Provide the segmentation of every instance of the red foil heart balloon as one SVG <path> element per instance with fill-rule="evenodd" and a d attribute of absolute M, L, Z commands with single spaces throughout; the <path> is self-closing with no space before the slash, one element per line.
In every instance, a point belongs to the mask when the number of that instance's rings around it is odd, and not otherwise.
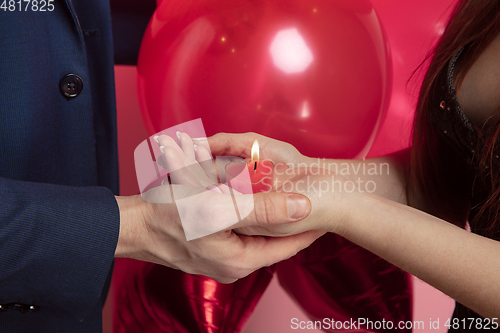
<path fill-rule="evenodd" d="M 277 264 L 277 274 L 281 285 L 287 292 L 306 312 L 313 320 L 334 319 L 339 325 L 348 322 L 348 326 L 334 326 L 324 330 L 330 332 L 412 332 L 406 326 L 401 329 L 397 326 L 400 321 L 412 321 L 412 288 L 410 275 L 370 252 L 335 234 L 330 233 L 323 236 L 309 247 L 290 259 Z M 372 323 L 371 325 L 359 325 L 358 318 L 363 318 Z M 384 320 L 392 323 L 395 327 L 383 326 L 378 326 Z M 350 326 L 353 321 L 357 322 L 357 326 Z"/>
<path fill-rule="evenodd" d="M 191 275 L 166 267 L 144 262 L 126 259 L 117 259 L 114 275 L 115 310 L 113 320 L 113 333 L 192 333 L 196 332 L 223 333 L 239 332 L 271 280 L 274 272 L 273 266 L 261 269 L 232 284 L 221 284 L 212 279 L 199 275 Z"/>

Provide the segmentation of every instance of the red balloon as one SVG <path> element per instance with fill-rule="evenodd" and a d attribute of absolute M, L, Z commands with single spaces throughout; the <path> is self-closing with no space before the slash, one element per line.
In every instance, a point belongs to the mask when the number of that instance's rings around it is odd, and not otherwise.
<path fill-rule="evenodd" d="M 242 1 L 220 0 L 165 0 L 160 3 L 144 36 L 138 63 L 138 83 L 139 97 L 146 126 L 151 134 L 192 119 L 202 118 L 207 135 L 223 132 L 243 132 L 252 131 L 294 144 L 299 150 L 312 156 L 353 158 L 365 156 L 371 144 L 389 99 L 391 83 L 391 63 L 383 33 L 376 14 L 369 0 L 250 0 Z"/>

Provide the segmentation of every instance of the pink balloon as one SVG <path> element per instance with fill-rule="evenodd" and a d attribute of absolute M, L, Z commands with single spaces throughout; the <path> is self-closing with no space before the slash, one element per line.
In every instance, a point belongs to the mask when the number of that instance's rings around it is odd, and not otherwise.
<path fill-rule="evenodd" d="M 202 118 L 208 136 L 217 132 L 243 132 L 252 131 L 292 143 L 302 152 L 311 156 L 352 158 L 366 156 L 388 104 L 391 84 L 391 63 L 386 42 L 376 14 L 369 0 L 344 1 L 336 0 L 296 0 L 198 1 L 164 0 L 160 4 L 145 34 L 138 63 L 138 82 L 140 102 L 146 125 L 151 134 L 192 119 Z"/>

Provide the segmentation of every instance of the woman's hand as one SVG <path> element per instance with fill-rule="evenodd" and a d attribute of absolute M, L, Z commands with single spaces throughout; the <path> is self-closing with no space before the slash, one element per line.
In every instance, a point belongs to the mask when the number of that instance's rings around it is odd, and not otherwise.
<path fill-rule="evenodd" d="M 217 172 L 209 150 L 202 144 L 195 144 L 191 138 L 185 133 L 177 132 L 177 142 L 169 136 L 163 135 L 155 137 L 155 140 L 158 144 L 163 154 L 164 167 L 169 171 L 170 179 L 173 184 L 179 184 L 205 188 L 211 185 L 218 186 Z"/>
<path fill-rule="evenodd" d="M 234 229 L 238 233 L 248 235 L 284 236 L 297 234 L 310 230 L 316 230 L 339 233 L 348 218 L 350 210 L 355 209 L 355 204 L 357 200 L 357 196 L 363 195 L 363 188 L 357 184 L 338 175 L 328 170 L 308 167 L 300 168 L 289 168 L 285 166 L 284 167 L 275 169 L 274 178 L 274 187 L 277 192 L 288 193 L 299 193 L 307 197 L 311 204 L 311 211 L 307 218 L 297 223 L 261 227 L 249 227 Z"/>
<path fill-rule="evenodd" d="M 313 168 L 326 169 L 342 177 L 349 185 L 354 181 L 357 190 L 361 186 L 360 190 L 401 203 L 407 204 L 406 189 L 406 177 L 410 154 L 410 148 L 395 152 L 388 155 L 374 158 L 354 160 L 336 159 L 313 158 L 302 155 L 297 149 L 290 144 L 253 133 L 237 134 L 220 133 L 208 138 L 208 142 L 214 155 L 231 155 L 249 158 L 252 144 L 255 139 L 259 141 L 261 156 L 274 162 L 278 170 L 282 166 L 287 166 L 293 168 Z M 415 191 L 413 205 L 421 209 L 425 208 L 420 194 Z"/>
<path fill-rule="evenodd" d="M 305 163 L 309 163 L 309 159 L 298 151 L 293 145 L 254 133 L 235 134 L 219 133 L 208 138 L 208 143 L 213 154 L 219 156 L 235 156 L 243 158 L 251 158 L 251 148 L 254 141 L 258 140 L 260 151 L 260 159 L 270 159 L 276 165 L 285 164 L 297 166 Z"/>
<path fill-rule="evenodd" d="M 235 229 L 235 233 L 250 235 L 282 236 L 296 234 L 309 230 L 336 231 L 341 225 L 349 211 L 348 206 L 353 204 L 354 192 L 358 192 L 359 184 L 326 169 L 308 167 L 313 163 L 311 159 L 303 155 L 294 147 L 290 144 L 253 133 L 236 134 L 220 133 L 208 138 L 208 143 L 212 152 L 217 155 L 232 155 L 247 158 L 251 157 L 251 146 L 256 139 L 259 143 L 261 158 L 272 160 L 276 166 L 274 172 L 273 189 L 281 193 L 298 193 L 307 197 L 311 205 L 311 212 L 306 219 L 298 223 L 269 226 L 249 227 Z"/>

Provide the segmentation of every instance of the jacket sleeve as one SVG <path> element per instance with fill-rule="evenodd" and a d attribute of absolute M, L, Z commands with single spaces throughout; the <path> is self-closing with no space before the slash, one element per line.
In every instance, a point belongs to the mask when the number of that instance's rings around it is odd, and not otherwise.
<path fill-rule="evenodd" d="M 119 230 L 119 210 L 114 196 L 109 189 L 102 187 L 74 187 L 17 181 L 0 178 L 0 303 L 20 303 L 40 306 L 39 311 L 48 311 L 81 321 L 85 316 L 97 303 L 113 261 Z"/>

